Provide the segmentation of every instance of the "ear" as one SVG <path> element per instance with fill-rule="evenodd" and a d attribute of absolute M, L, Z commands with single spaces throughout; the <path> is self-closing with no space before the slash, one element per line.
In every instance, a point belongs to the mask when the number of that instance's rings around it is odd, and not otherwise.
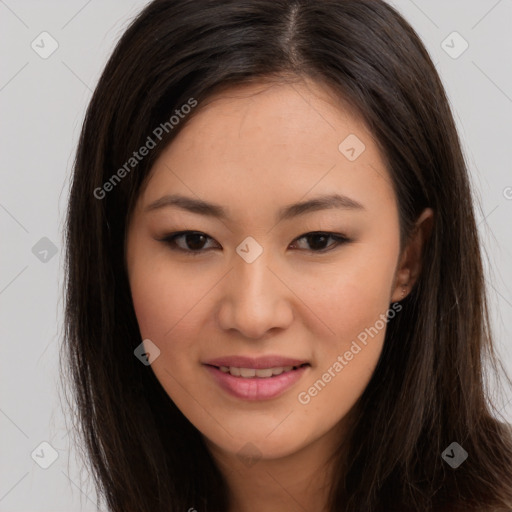
<path fill-rule="evenodd" d="M 396 302 L 402 300 L 409 294 L 420 274 L 422 266 L 422 261 L 424 245 L 431 235 L 434 219 L 433 209 L 427 207 L 417 219 L 415 226 L 401 255 L 399 263 L 396 271 L 391 294 L 390 302 Z"/>

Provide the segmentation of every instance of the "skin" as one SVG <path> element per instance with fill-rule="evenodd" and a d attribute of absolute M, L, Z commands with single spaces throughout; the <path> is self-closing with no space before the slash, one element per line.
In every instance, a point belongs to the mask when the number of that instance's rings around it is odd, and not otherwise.
<path fill-rule="evenodd" d="M 398 211 L 392 181 L 377 146 L 363 121 L 324 85 L 303 80 L 299 83 L 243 85 L 218 94 L 200 108 L 154 164 L 146 187 L 142 189 L 126 232 L 126 264 L 134 306 L 143 339 L 149 339 L 161 350 L 151 367 L 166 392 L 202 435 L 227 480 L 231 494 L 231 512 L 325 511 L 329 476 L 326 463 L 349 424 L 349 414 L 370 380 L 384 344 L 384 326 L 308 404 L 299 403 L 298 393 L 311 387 L 350 347 L 359 334 L 377 322 L 393 303 L 409 292 L 420 272 L 422 247 L 431 230 L 433 212 L 427 208 L 418 219 L 417 230 L 404 251 L 400 253 Z M 259 356 L 273 354 L 303 359 L 311 364 L 297 384 L 280 396 L 269 400 L 246 401 L 230 396 L 220 389 L 202 363 L 208 359 L 229 355 Z M 276 223 L 276 212 L 286 205 L 337 192 L 361 203 L 365 209 L 323 209 Z M 230 218 L 224 221 L 171 206 L 145 211 L 149 204 L 172 192 L 218 204 L 226 209 Z M 261 245 L 263 253 L 250 264 L 237 254 L 236 247 L 249 235 Z M 352 162 L 337 147 L 350 134 L 356 134 L 367 148 Z M 181 230 L 200 231 L 208 236 L 203 241 L 180 237 L 175 250 L 161 238 Z M 351 241 L 337 245 L 335 240 L 299 238 L 313 230 L 345 235 Z M 245 463 L 238 455 L 247 451 L 247 442 L 258 448 L 255 463 Z M 179 247 L 190 250 L 203 250 L 198 256 L 179 251 Z"/>

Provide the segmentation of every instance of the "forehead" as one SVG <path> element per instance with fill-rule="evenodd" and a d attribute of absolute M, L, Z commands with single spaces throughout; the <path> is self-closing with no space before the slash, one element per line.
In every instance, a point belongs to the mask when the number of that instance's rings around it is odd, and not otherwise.
<path fill-rule="evenodd" d="M 377 145 L 363 120 L 349 104 L 335 95 L 327 86 L 310 81 L 296 83 L 243 85 L 224 90 L 197 107 L 197 111 L 186 123 L 176 138 L 162 153 L 153 167 L 144 195 L 146 204 L 157 199 L 159 194 L 181 191 L 220 203 L 239 205 L 257 202 L 268 206 L 275 202 L 292 202 L 309 195 L 337 192 L 351 195 L 359 202 L 393 203 L 395 199 L 391 179 Z"/>

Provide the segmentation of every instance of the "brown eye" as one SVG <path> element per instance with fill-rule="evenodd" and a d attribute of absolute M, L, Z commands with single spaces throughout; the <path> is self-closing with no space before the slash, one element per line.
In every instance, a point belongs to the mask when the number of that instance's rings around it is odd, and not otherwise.
<path fill-rule="evenodd" d="M 325 252 L 334 248 L 342 244 L 351 241 L 343 235 L 325 232 L 312 232 L 303 235 L 295 240 L 294 243 L 299 240 L 303 239 L 306 240 L 309 247 L 303 249 L 308 250 L 315 252 Z M 328 244 L 327 243 L 329 239 L 334 240 L 334 243 Z"/>
<path fill-rule="evenodd" d="M 193 231 L 183 231 L 167 236 L 161 240 L 170 246 L 174 249 L 186 252 L 195 255 L 205 252 L 205 245 L 208 240 L 213 240 L 212 238 L 201 232 Z M 179 245 L 176 240 L 183 240 Z"/>

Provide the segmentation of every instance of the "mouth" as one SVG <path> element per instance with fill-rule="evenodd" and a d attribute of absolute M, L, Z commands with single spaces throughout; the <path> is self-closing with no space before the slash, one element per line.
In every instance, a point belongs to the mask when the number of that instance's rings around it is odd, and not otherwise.
<path fill-rule="evenodd" d="M 226 366 L 222 365 L 218 366 L 214 365 L 206 365 L 217 369 L 226 374 L 230 374 L 231 376 L 238 377 L 245 379 L 257 378 L 262 379 L 274 378 L 284 373 L 288 373 L 310 365 L 309 363 L 304 363 L 299 365 L 278 366 L 266 368 L 248 368 L 232 366 Z"/>
<path fill-rule="evenodd" d="M 303 376 L 309 371 L 310 363 L 287 359 L 288 364 L 276 365 L 276 358 L 265 361 L 261 359 L 249 361 L 237 359 L 228 365 L 226 360 L 204 363 L 203 364 L 215 383 L 218 385 L 218 389 L 232 397 L 246 401 L 261 401 L 276 398 L 294 387 Z M 280 362 L 285 362 L 281 357 Z M 234 366 L 238 363 L 243 365 Z"/>

